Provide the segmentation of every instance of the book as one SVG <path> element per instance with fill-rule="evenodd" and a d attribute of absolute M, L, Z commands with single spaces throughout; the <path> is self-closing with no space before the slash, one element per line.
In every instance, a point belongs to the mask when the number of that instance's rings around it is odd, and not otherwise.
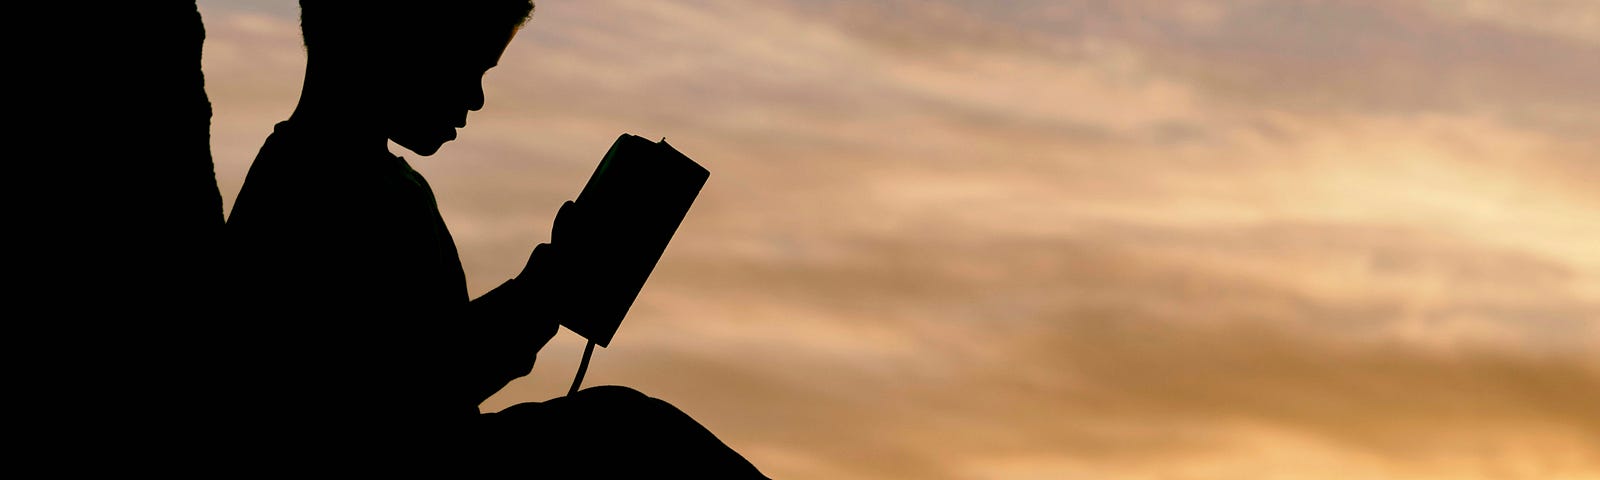
<path fill-rule="evenodd" d="M 632 134 L 622 134 L 613 144 L 598 165 L 573 204 L 583 219 L 583 232 L 578 244 L 573 245 L 579 265 L 570 272 L 571 291 L 582 298 L 584 305 L 561 324 L 603 348 L 608 345 L 709 177 L 709 171 L 662 140 L 658 143 Z"/>

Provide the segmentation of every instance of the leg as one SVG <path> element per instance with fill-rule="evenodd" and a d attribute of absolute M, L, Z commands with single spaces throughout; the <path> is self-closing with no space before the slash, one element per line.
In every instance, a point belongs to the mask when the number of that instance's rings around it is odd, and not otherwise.
<path fill-rule="evenodd" d="M 480 415 L 479 430 L 489 444 L 484 451 L 498 458 L 484 459 L 492 462 L 515 461 L 533 459 L 561 462 L 563 470 L 584 473 L 599 477 L 685 475 L 691 478 L 765 478 L 755 467 L 689 416 L 670 404 L 625 387 L 603 386 L 585 389 L 573 395 L 538 403 L 518 404 L 498 413 Z"/>

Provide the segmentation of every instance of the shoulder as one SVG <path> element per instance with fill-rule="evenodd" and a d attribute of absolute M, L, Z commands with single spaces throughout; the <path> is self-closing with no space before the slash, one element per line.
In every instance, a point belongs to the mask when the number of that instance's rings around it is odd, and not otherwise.
<path fill-rule="evenodd" d="M 407 180 L 392 164 L 396 159 L 385 152 L 362 152 L 336 146 L 285 128 L 282 123 L 264 144 L 250 167 L 228 220 L 230 224 L 240 221 L 287 223 L 304 227 L 335 228 L 342 226 L 365 228 L 376 227 L 367 220 L 384 218 Z"/>

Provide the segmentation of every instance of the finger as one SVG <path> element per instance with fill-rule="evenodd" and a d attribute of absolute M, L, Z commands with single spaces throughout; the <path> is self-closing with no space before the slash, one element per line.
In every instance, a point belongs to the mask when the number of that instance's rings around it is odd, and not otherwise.
<path fill-rule="evenodd" d="M 568 200 L 564 202 L 559 209 L 553 222 L 551 239 L 554 244 L 559 238 L 566 238 L 565 231 L 569 229 L 566 227 L 572 223 L 572 218 L 576 209 L 573 201 Z"/>
<path fill-rule="evenodd" d="M 549 243 L 541 243 L 536 245 L 529 257 L 526 265 L 530 267 L 543 262 L 541 259 L 549 257 L 551 248 Z"/>
<path fill-rule="evenodd" d="M 552 258 L 556 256 L 555 249 L 551 244 L 541 243 L 535 246 L 518 277 L 520 279 L 533 281 L 538 279 L 538 275 L 551 268 Z"/>

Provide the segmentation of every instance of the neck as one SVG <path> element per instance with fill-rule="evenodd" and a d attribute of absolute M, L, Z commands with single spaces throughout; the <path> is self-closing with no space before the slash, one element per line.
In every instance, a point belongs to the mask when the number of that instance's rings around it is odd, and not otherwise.
<path fill-rule="evenodd" d="M 379 127 L 380 123 L 376 117 L 372 93 L 377 87 L 349 79 L 361 78 L 358 72 L 332 68 L 309 61 L 299 100 L 294 111 L 288 120 L 296 129 L 320 136 L 344 146 L 365 150 L 380 150 L 387 152 L 387 137 Z"/>

